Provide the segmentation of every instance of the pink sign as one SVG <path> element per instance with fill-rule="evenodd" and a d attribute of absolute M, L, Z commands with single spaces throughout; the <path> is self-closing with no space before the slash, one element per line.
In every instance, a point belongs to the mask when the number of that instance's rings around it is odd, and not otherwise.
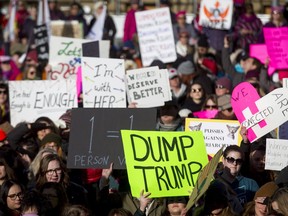
<path fill-rule="evenodd" d="M 77 75 L 76 82 L 77 92 L 77 96 L 79 97 L 82 91 L 82 69 L 80 65 L 77 69 Z"/>
<path fill-rule="evenodd" d="M 219 110 L 205 110 L 207 111 L 202 111 L 194 112 L 193 115 L 198 118 L 211 119 L 215 117 L 217 115 L 218 111 Z"/>
<path fill-rule="evenodd" d="M 246 82 L 242 82 L 234 88 L 231 98 L 231 104 L 233 108 L 235 114 L 237 118 L 240 123 L 244 122 L 246 119 L 245 114 L 248 115 L 250 114 L 247 112 L 251 112 L 253 114 L 257 113 L 259 111 L 257 106 L 256 106 L 255 102 L 261 98 L 256 90 L 250 83 Z M 254 132 L 250 127 L 248 130 L 248 139 L 251 141 L 255 139 L 256 138 L 256 134 Z M 259 127 L 264 127 L 267 123 L 263 120 L 259 122 Z"/>
<path fill-rule="evenodd" d="M 269 55 L 271 62 L 271 66 L 277 69 L 284 69 L 288 68 L 288 27 L 281 27 L 279 28 L 263 28 L 263 29 L 265 40 L 267 47 L 267 51 Z"/>
<path fill-rule="evenodd" d="M 258 59 L 264 64 L 265 64 L 266 59 L 269 58 L 268 51 L 267 53 L 267 48 L 266 44 L 251 44 L 249 50 L 250 50 L 250 54 L 249 55 Z M 268 75 L 271 76 L 274 72 L 275 70 L 276 69 L 272 67 L 270 63 L 268 69 Z"/>

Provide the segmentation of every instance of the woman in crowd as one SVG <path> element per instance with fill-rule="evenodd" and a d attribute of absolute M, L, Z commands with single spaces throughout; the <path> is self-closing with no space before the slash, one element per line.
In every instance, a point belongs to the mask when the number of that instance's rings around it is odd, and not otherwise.
<path fill-rule="evenodd" d="M 7 122 L 7 121 L 10 122 L 10 115 L 9 102 L 8 89 L 8 85 L 4 83 L 0 83 L 0 124 Z"/>
<path fill-rule="evenodd" d="M 54 182 L 60 184 L 65 188 L 68 198 L 70 204 L 74 204 L 87 205 L 87 191 L 81 186 L 69 180 L 69 175 L 68 177 L 67 169 L 61 158 L 58 155 L 54 154 L 49 154 L 42 158 L 40 162 L 40 167 L 35 177 L 36 183 L 36 188 L 39 189 L 46 183 L 49 182 Z"/>
<path fill-rule="evenodd" d="M 21 184 L 15 181 L 11 180 L 6 180 L 2 185 L 0 193 L 0 204 L 1 202 L 0 214 L 1 216 L 1 213 L 6 216 L 20 216 L 21 214 L 20 207 L 21 209 L 21 201 L 23 197 L 24 189 Z"/>
<path fill-rule="evenodd" d="M 206 97 L 204 89 L 201 83 L 193 83 L 191 86 L 191 87 L 183 106 L 182 109 L 185 108 L 189 109 L 192 113 L 195 112 L 200 111 L 205 101 Z"/>

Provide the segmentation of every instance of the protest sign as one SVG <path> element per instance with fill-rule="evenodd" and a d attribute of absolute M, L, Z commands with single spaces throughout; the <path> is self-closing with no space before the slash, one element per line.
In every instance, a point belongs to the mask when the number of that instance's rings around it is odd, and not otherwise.
<path fill-rule="evenodd" d="M 45 116 L 49 117 L 53 120 L 58 120 L 61 115 L 66 112 L 66 110 L 77 106 L 76 81 L 71 79 L 72 80 L 63 80 L 51 81 L 47 80 L 27 81 L 9 81 L 9 98 L 11 119 L 11 123 L 14 127 L 19 123 L 24 121 L 31 122 L 35 121 L 38 117 Z"/>
<path fill-rule="evenodd" d="M 278 88 L 261 98 L 258 94 L 256 90 L 251 84 L 247 82 L 243 82 L 236 86 L 232 92 L 231 103 L 237 118 L 242 125 L 248 128 L 248 132 L 247 136 L 250 142 L 252 142 L 268 133 L 276 128 L 288 120 L 288 92 L 287 88 Z"/>
<path fill-rule="evenodd" d="M 105 58 L 109 58 L 110 45 L 110 41 L 108 40 L 103 40 L 99 41 L 95 41 L 87 42 L 82 43 L 82 56 L 85 57 L 96 57 Z"/>
<path fill-rule="evenodd" d="M 201 1 L 200 10 L 200 15 L 199 24 L 205 27 L 208 27 L 216 29 L 231 29 L 233 10 L 233 0 L 227 0 L 223 1 L 215 0 L 203 0 Z"/>
<path fill-rule="evenodd" d="M 264 65 L 265 63 L 267 58 L 269 58 L 268 51 L 267 53 L 267 48 L 266 44 L 250 44 L 249 53 L 250 56 L 259 59 Z M 271 66 L 271 63 L 270 63 L 267 71 L 269 76 L 270 76 L 274 73 L 275 69 L 275 68 Z"/>
<path fill-rule="evenodd" d="M 265 42 L 267 46 L 267 50 L 271 61 L 271 66 L 275 68 L 276 69 L 287 69 L 288 67 L 288 28 L 286 27 L 280 27 L 278 28 L 263 28 L 264 35 L 265 39 Z"/>
<path fill-rule="evenodd" d="M 218 110 L 205 110 L 203 111 L 193 112 L 193 116 L 198 118 L 211 119 L 215 117 L 218 113 Z"/>
<path fill-rule="evenodd" d="M 221 157 L 223 153 L 223 146 L 222 148 L 218 150 L 218 151 L 205 167 L 204 167 L 199 175 L 195 186 L 189 198 L 189 200 L 186 206 L 186 209 L 189 210 L 203 195 L 207 190 L 211 182 L 214 178 L 214 174 L 215 172 Z"/>
<path fill-rule="evenodd" d="M 137 104 L 137 107 L 155 107 L 164 105 L 165 102 L 171 100 L 172 97 L 170 89 L 168 74 L 167 70 L 161 70 L 157 67 L 150 67 L 148 68 L 144 68 L 132 70 L 128 70 L 126 75 L 127 87 L 127 92 L 129 103 L 133 102 Z"/>
<path fill-rule="evenodd" d="M 208 159 L 204 143 L 203 135 L 201 131 L 191 132 L 174 132 L 144 131 L 121 130 L 123 144 L 126 162 L 128 177 L 131 188 L 132 196 L 138 197 L 140 192 L 144 189 L 145 192 L 151 192 L 150 197 L 187 196 L 195 185 L 199 173 L 208 162 Z"/>
<path fill-rule="evenodd" d="M 52 21 L 50 22 L 51 28 L 51 35 L 61 37 L 65 37 L 82 39 L 83 37 L 83 25 L 77 21 L 75 20 L 71 21 L 55 20 L 57 21 Z"/>
<path fill-rule="evenodd" d="M 288 165 L 288 140 L 276 139 L 266 139 L 266 150 L 265 165 L 265 169 L 268 170 L 272 170 L 279 171 L 281 170 Z"/>
<path fill-rule="evenodd" d="M 115 169 L 125 169 L 126 165 L 120 131 L 121 129 L 140 130 L 154 130 L 156 119 L 156 109 L 142 109 L 114 108 L 110 109 L 108 108 L 102 109 L 87 108 L 83 109 L 72 109 L 72 122 L 70 136 L 68 160 L 67 163 L 68 168 L 79 168 L 83 169 L 90 168 L 108 168 L 113 161 Z"/>
<path fill-rule="evenodd" d="M 47 73 L 47 79 L 52 80 L 63 79 L 76 78 L 77 70 L 78 67 L 81 66 L 82 43 L 89 42 L 88 40 L 62 37 L 51 36 L 50 40 L 49 49 L 49 63 L 53 69 Z"/>
<path fill-rule="evenodd" d="M 38 61 L 44 61 L 47 63 L 49 59 L 49 41 L 46 24 L 42 24 L 44 25 L 36 26 L 34 28 L 34 35 L 36 48 L 38 56 Z"/>
<path fill-rule="evenodd" d="M 210 155 L 214 155 L 220 148 L 225 147 L 225 148 L 230 145 L 239 145 L 241 141 L 240 130 L 240 125 L 238 121 L 230 120 L 207 119 L 186 118 L 185 127 L 185 131 L 202 131 L 203 133 L 204 139 L 206 146 L 207 153 Z"/>
<path fill-rule="evenodd" d="M 141 54 L 142 64 L 145 66 L 149 66 L 153 60 L 158 59 L 165 63 L 174 62 L 177 58 L 173 33 L 170 12 L 168 7 L 163 8 L 136 12 L 135 18 L 136 16 L 137 31 L 139 42 Z"/>
<path fill-rule="evenodd" d="M 125 82 L 124 80 L 125 76 L 124 59 L 110 59 L 102 58 L 82 57 L 82 72 L 83 94 L 83 106 L 88 108 L 111 108 L 115 107 L 122 108 L 126 107 L 126 99 Z"/>

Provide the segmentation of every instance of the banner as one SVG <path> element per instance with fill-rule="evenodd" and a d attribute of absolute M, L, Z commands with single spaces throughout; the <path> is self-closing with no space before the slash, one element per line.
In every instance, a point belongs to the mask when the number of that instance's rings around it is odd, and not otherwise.
<path fill-rule="evenodd" d="M 47 63 L 49 59 L 49 39 L 48 35 L 47 28 L 46 24 L 42 24 L 44 25 L 36 26 L 34 27 L 34 31 L 35 43 L 38 56 L 38 61 L 44 61 Z"/>
<path fill-rule="evenodd" d="M 128 70 L 126 75 L 127 85 L 127 91 L 129 103 L 136 103 L 138 107 L 154 107 L 163 106 L 165 102 L 172 99 L 169 82 L 168 74 L 168 70 L 161 70 L 157 67 L 150 67 L 148 68 L 144 68 L 132 70 Z"/>
<path fill-rule="evenodd" d="M 286 27 L 281 27 L 277 28 L 263 28 L 264 35 L 268 53 L 271 60 L 271 66 L 275 68 L 276 69 L 287 69 L 288 67 L 288 28 Z"/>
<path fill-rule="evenodd" d="M 135 130 L 155 130 L 156 114 L 156 109 L 145 108 L 145 109 L 110 108 L 99 109 L 89 108 L 83 109 L 72 109 L 72 121 L 69 142 L 69 151 L 67 163 L 67 168 L 78 168 L 82 169 L 93 168 L 109 168 L 110 163 L 114 163 L 114 169 L 126 169 L 126 164 L 120 130 L 124 129 Z"/>
<path fill-rule="evenodd" d="M 227 0 L 223 1 L 215 0 L 203 0 L 201 1 L 200 10 L 200 18 L 199 23 L 201 26 L 208 27 L 216 29 L 225 29 L 229 30 L 231 28 L 233 11 L 233 0 Z"/>
<path fill-rule="evenodd" d="M 208 159 L 204 143 L 203 135 L 201 131 L 193 132 L 169 132 L 147 131 L 143 131 L 121 130 L 121 133 L 125 156 L 129 182 L 131 188 L 132 196 L 138 197 L 140 192 L 143 190 L 151 193 L 150 197 L 188 196 L 190 191 L 194 188 L 198 175 L 204 166 L 208 163 Z"/>
<path fill-rule="evenodd" d="M 126 101 L 125 80 L 125 76 L 124 59 L 107 59 L 103 58 L 83 57 L 82 60 L 82 72 L 83 94 L 83 106 L 88 108 L 114 108 L 112 107 L 124 108 L 127 106 Z"/>
<path fill-rule="evenodd" d="M 90 41 L 87 40 L 62 37 L 51 36 L 50 40 L 49 49 L 49 63 L 53 69 L 47 73 L 47 79 L 49 80 L 68 79 L 72 78 L 72 79 L 76 78 L 77 70 L 78 67 L 81 66 L 82 43 Z"/>
<path fill-rule="evenodd" d="M 176 53 L 174 37 L 172 27 L 170 12 L 168 7 L 163 8 L 136 12 L 135 17 L 136 15 L 137 32 L 140 46 L 141 56 L 143 66 L 150 66 L 153 60 L 158 59 L 165 63 L 174 62 L 177 57 Z"/>
<path fill-rule="evenodd" d="M 15 126 L 19 123 L 24 121 L 29 122 L 35 121 L 38 117 L 45 116 L 50 118 L 53 120 L 58 120 L 61 115 L 65 113 L 67 109 L 69 109 L 77 107 L 76 81 L 71 79 L 72 80 L 65 80 L 51 81 L 47 80 L 27 81 L 9 81 L 9 97 L 11 120 L 11 125 Z"/>
<path fill-rule="evenodd" d="M 284 123 L 288 120 L 288 88 L 278 88 L 261 98 L 258 94 L 256 90 L 251 84 L 247 82 L 243 82 L 236 86 L 233 90 L 231 100 L 231 104 L 234 110 L 236 116 L 240 123 L 248 129 L 248 133 L 247 135 L 250 142 L 253 142 L 266 134 L 270 132 Z"/>
<path fill-rule="evenodd" d="M 203 131 L 204 139 L 206 146 L 207 153 L 212 156 L 218 152 L 222 147 L 226 148 L 227 146 L 234 145 L 239 145 L 242 139 L 240 135 L 240 125 L 238 121 L 228 120 L 208 119 L 186 118 L 185 127 L 185 131 Z"/>
<path fill-rule="evenodd" d="M 274 139 L 266 139 L 266 150 L 265 165 L 265 169 L 268 170 L 280 171 L 288 165 L 288 140 Z"/>

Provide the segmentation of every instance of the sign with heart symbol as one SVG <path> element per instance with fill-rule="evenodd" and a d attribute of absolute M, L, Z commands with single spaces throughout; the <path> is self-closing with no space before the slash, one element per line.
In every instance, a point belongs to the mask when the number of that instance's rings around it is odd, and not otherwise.
<path fill-rule="evenodd" d="M 278 88 L 261 98 L 255 88 L 251 84 L 247 82 L 243 82 L 236 86 L 233 91 L 231 99 L 231 104 L 234 110 L 236 116 L 240 123 L 248 129 L 248 133 L 247 135 L 250 142 L 252 142 L 260 138 L 266 134 L 270 132 L 284 123 L 288 120 L 288 88 Z"/>

